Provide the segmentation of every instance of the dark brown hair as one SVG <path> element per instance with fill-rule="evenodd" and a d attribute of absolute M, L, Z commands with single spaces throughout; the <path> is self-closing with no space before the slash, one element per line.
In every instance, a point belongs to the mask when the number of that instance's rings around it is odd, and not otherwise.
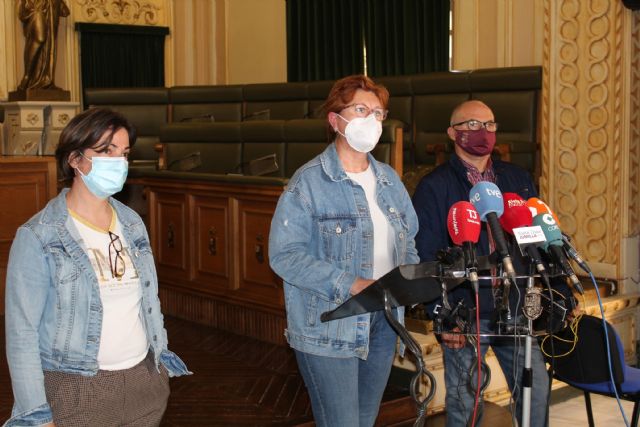
<path fill-rule="evenodd" d="M 130 147 L 134 146 L 136 139 L 136 131 L 132 124 L 120 113 L 104 108 L 90 108 L 76 116 L 68 123 L 61 133 L 55 153 L 60 179 L 65 185 L 69 185 L 75 176 L 75 171 L 68 162 L 72 157 L 80 154 L 86 149 L 91 148 L 99 152 L 103 152 L 107 150 L 111 142 L 114 133 L 121 129 L 125 129 L 128 134 Z M 97 144 L 105 133 L 109 133 L 107 137 L 99 146 Z"/>
<path fill-rule="evenodd" d="M 362 90 L 372 92 L 378 98 L 384 109 L 388 108 L 389 92 L 384 86 L 375 83 L 370 78 L 364 75 L 352 75 L 343 78 L 335 82 L 325 102 L 322 107 L 322 112 L 325 117 L 331 112 L 337 113 L 343 110 L 352 100 L 357 90 Z M 333 141 L 336 137 L 336 133 L 327 120 L 327 132 L 329 137 L 329 141 Z"/>

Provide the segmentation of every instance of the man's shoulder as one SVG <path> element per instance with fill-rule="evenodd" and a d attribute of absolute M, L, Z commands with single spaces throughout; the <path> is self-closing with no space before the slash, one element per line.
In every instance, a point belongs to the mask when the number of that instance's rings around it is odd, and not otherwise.
<path fill-rule="evenodd" d="M 449 162 L 445 162 L 437 166 L 431 171 L 424 176 L 421 180 L 425 182 L 432 182 L 436 183 L 441 181 L 446 180 L 450 177 L 455 174 L 455 170 Z"/>
<path fill-rule="evenodd" d="M 536 186 L 531 175 L 528 171 L 521 167 L 512 163 L 500 161 L 493 165 L 496 173 L 498 187 L 504 192 L 513 192 L 518 193 L 521 197 L 526 198 L 537 196 Z"/>
<path fill-rule="evenodd" d="M 531 175 L 527 170 L 520 166 L 510 162 L 499 160 L 493 160 L 493 166 L 497 173 L 507 174 L 513 177 L 529 179 Z"/>

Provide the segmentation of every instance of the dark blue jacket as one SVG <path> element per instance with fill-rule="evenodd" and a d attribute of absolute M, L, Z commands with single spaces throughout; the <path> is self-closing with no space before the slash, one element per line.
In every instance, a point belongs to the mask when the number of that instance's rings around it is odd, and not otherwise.
<path fill-rule="evenodd" d="M 460 159 L 454 153 L 448 162 L 439 166 L 421 180 L 414 193 L 413 202 L 419 221 L 419 229 L 415 242 L 421 262 L 436 260 L 436 251 L 453 246 L 447 230 L 447 218 L 450 207 L 458 201 L 468 201 L 472 186 L 467 177 L 467 171 Z M 529 174 L 523 169 L 513 164 L 493 159 L 493 167 L 495 172 L 497 185 L 503 193 L 510 192 L 519 194 L 525 200 L 537 196 L 536 188 Z M 495 311 L 490 281 L 481 281 L 479 296 L 480 314 L 482 318 L 490 318 Z M 471 287 L 468 283 L 458 287 L 451 292 L 449 300 L 453 305 L 463 298 L 467 307 L 475 307 L 475 301 Z M 489 255 L 489 247 L 487 231 L 487 224 L 483 223 L 476 251 L 477 256 Z M 521 263 L 514 259 L 514 266 L 518 274 L 527 274 Z M 518 292 L 511 292 L 511 306 L 514 310 Z M 435 303 L 427 305 L 427 314 L 431 315 Z M 513 258 L 518 249 L 510 248 L 510 253 Z"/>

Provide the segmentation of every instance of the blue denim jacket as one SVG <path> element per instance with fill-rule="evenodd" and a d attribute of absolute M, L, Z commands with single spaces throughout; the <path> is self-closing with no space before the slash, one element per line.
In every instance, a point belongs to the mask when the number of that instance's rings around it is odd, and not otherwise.
<path fill-rule="evenodd" d="M 6 284 L 6 349 L 14 397 L 12 416 L 4 426 L 40 425 L 52 421 L 51 410 L 45 395 L 43 370 L 59 371 L 89 376 L 95 375 L 98 370 L 97 356 L 99 347 L 102 318 L 102 307 L 97 278 L 86 253 L 78 243 L 79 238 L 67 210 L 66 197 L 68 189 L 64 189 L 59 195 L 48 203 L 46 207 L 18 229 L 10 251 Z M 161 362 L 172 376 L 190 374 L 182 360 L 167 349 L 167 338 L 160 306 L 157 277 L 147 231 L 139 215 L 114 199 L 109 199 L 122 225 L 122 232 L 130 246 L 131 258 L 139 274 L 142 288 L 142 314 L 147 335 L 157 368 Z"/>
<path fill-rule="evenodd" d="M 300 351 L 323 356 L 366 358 L 368 354 L 369 334 L 369 313 L 322 323 L 320 317 L 322 313 L 334 309 L 350 297 L 349 290 L 356 277 L 371 278 L 373 269 L 373 226 L 364 190 L 347 176 L 338 157 L 335 144 L 331 144 L 324 152 L 303 166 L 294 174 L 280 198 L 272 221 L 269 245 L 270 266 L 283 279 L 287 317 L 287 329 L 285 333 L 290 346 Z M 414 242 L 417 231 L 417 218 L 406 189 L 393 169 L 388 165 L 377 161 L 369 154 L 369 160 L 375 176 L 377 201 L 393 230 L 395 243 L 394 265 L 418 263 L 418 257 Z M 404 308 L 398 308 L 398 318 L 403 320 Z"/>

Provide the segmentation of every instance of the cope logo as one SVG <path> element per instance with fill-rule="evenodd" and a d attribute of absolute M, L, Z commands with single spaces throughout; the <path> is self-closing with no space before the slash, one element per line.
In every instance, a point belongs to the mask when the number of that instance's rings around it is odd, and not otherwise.
<path fill-rule="evenodd" d="M 554 230 L 558 229 L 558 227 L 552 215 L 548 213 L 544 213 L 546 214 L 542 214 L 542 221 L 549 226 L 547 230 Z"/>

